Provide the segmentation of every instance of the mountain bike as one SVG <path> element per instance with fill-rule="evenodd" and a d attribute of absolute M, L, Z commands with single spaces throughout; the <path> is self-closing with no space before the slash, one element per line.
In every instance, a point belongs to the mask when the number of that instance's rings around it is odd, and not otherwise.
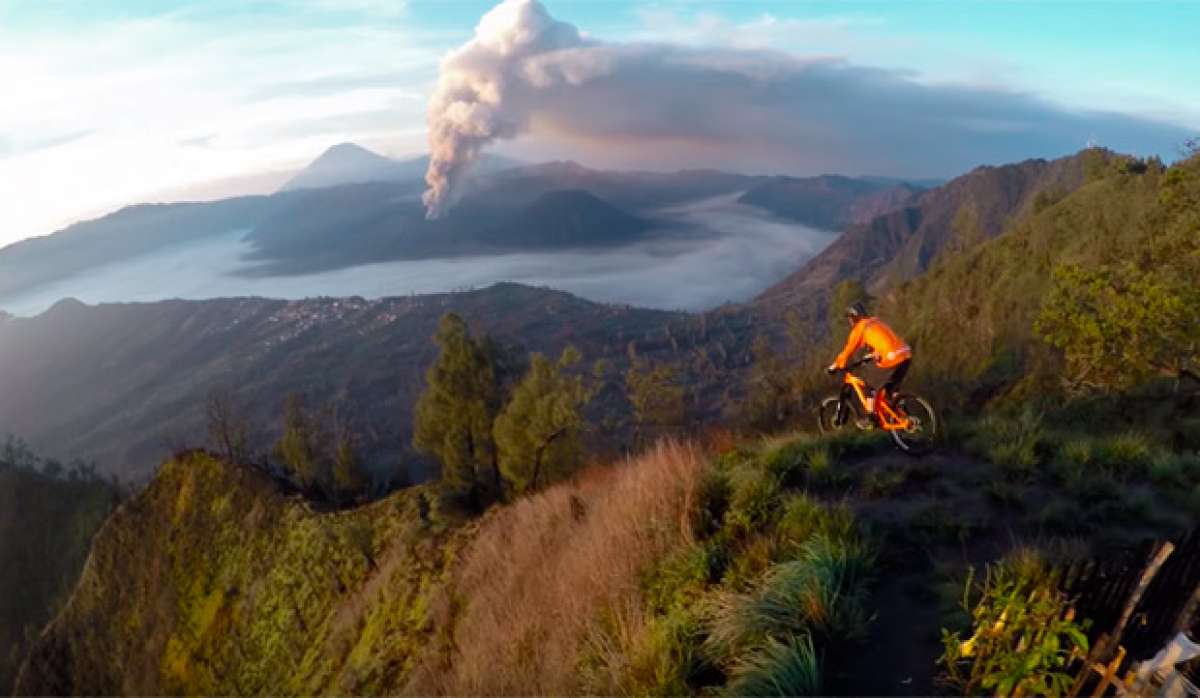
<path fill-rule="evenodd" d="M 869 354 L 837 371 L 844 376 L 840 394 L 822 399 L 818 411 L 819 428 L 822 434 L 836 433 L 852 425 L 864 430 L 880 428 L 887 432 L 900 450 L 913 455 L 920 455 L 931 450 L 938 436 L 939 422 L 935 411 L 927 399 L 903 392 L 886 399 L 883 391 L 873 390 L 866 381 L 853 374 L 852 370 L 875 360 L 874 355 Z M 874 414 L 867 414 L 866 399 L 873 392 L 877 397 Z"/>

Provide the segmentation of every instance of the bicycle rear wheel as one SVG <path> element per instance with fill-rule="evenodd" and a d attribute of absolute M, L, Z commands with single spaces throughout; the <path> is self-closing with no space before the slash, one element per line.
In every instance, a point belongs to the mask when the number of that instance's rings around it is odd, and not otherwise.
<path fill-rule="evenodd" d="M 921 397 L 907 394 L 900 394 L 895 397 L 892 406 L 897 415 L 905 417 L 909 420 L 909 427 L 889 432 L 898 448 L 907 453 L 918 455 L 926 453 L 933 448 L 939 435 L 940 424 L 934 409 L 928 401 Z"/>

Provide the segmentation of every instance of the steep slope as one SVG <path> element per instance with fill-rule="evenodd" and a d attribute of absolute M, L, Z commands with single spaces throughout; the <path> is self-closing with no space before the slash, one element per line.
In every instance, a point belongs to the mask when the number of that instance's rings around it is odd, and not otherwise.
<path fill-rule="evenodd" d="M 1200 199 L 1200 180 L 1195 174 L 1200 164 L 1195 157 L 1166 169 L 1154 162 L 1128 167 L 1133 160 L 1104 156 L 1105 166 L 1092 169 L 1087 183 L 1058 200 L 1046 200 L 1009 224 L 1007 233 L 989 242 L 943 256 L 922 276 L 887 289 L 882 310 L 917 348 L 922 359 L 917 378 L 959 394 L 968 393 L 981 400 L 1023 381 L 1026 391 L 1054 393 L 1059 386 L 1058 355 L 1034 335 L 1034 321 L 1051 282 L 1051 271 L 1068 262 L 1090 270 L 1117 259 L 1143 264 L 1140 260 L 1149 240 L 1171 228 L 1190 225 L 1178 216 L 1195 215 L 1194 211 L 1174 212 L 1167 206 L 1167 185 L 1186 190 L 1189 196 Z M 1195 236 L 1189 246 L 1180 245 L 1177 255 L 1195 254 Z"/>
<path fill-rule="evenodd" d="M 21 695 L 95 695 L 388 693 L 392 692 L 429 636 L 425 605 L 446 564 L 446 535 L 421 517 L 421 491 L 412 489 L 348 513 L 317 513 L 300 499 L 284 496 L 264 474 L 193 453 L 166 463 L 150 486 L 120 508 L 97 535 L 81 579 L 67 606 L 38 641 L 15 687 Z"/>
<path fill-rule="evenodd" d="M 379 472 L 388 472 L 402 465 L 409 478 L 423 479 L 426 468 L 408 449 L 412 405 L 423 386 L 423 371 L 437 351 L 430 339 L 443 312 L 457 311 L 479 329 L 529 350 L 557 354 L 569 342 L 579 347 L 588 361 L 605 358 L 614 364 L 610 380 L 617 385 L 632 342 L 646 356 L 683 362 L 697 390 L 724 391 L 724 371 L 744 361 L 752 321 L 747 315 L 729 312 L 701 318 L 675 313 L 594 304 L 560 292 L 503 284 L 479 291 L 366 301 L 358 298 L 287 302 L 262 299 L 232 299 L 90 306 L 66 300 L 40 316 L 0 323 L 0 424 L 29 440 L 38 451 L 64 459 L 79 456 L 96 459 L 106 471 L 120 473 L 122 480 L 145 478 L 161 457 L 175 447 L 203 443 L 205 397 L 213 387 L 235 387 L 240 409 L 252 426 L 255 445 L 266 448 L 276 435 L 283 398 L 291 391 L 304 391 L 315 406 L 337 397 L 360 419 L 368 461 Z M 620 393 L 614 387 L 597 409 L 616 409 Z"/>
<path fill-rule="evenodd" d="M 494 509 L 476 522 L 449 524 L 420 487 L 355 510 L 317 513 L 297 497 L 285 495 L 261 472 L 222 463 L 202 453 L 184 454 L 165 464 L 149 487 L 122 506 L 98 534 L 81 579 L 64 611 L 45 629 L 23 666 L 15 690 L 22 695 L 473 694 L 705 694 L 744 678 L 760 637 L 726 648 L 701 645 L 710 628 L 703 614 L 789 561 L 836 546 L 852 565 L 869 566 L 870 556 L 848 509 L 828 506 L 798 489 L 813 453 L 844 451 L 802 438 L 799 443 L 715 460 L 694 447 L 668 443 L 628 462 L 594 468 L 582 478 Z M 853 571 L 829 591 L 850 614 L 865 613 L 865 576 Z M 832 681 L 855 629 L 837 627 L 817 639 Z M 791 628 L 823 621 L 793 602 Z"/>
<path fill-rule="evenodd" d="M 6 464 L 0 456 L 0 649 L 0 695 L 6 695 L 15 677 L 19 662 L 36 634 L 65 603 L 80 574 L 92 538 L 115 503 L 116 493 L 107 483 L 93 480 L 65 480 Z"/>
<path fill-rule="evenodd" d="M 840 230 L 853 223 L 864 223 L 902 205 L 920 190 L 910 185 L 829 175 L 808 178 L 774 177 L 753 187 L 739 198 L 740 202 L 761 207 L 779 216 L 796 220 L 804 224 L 826 230 Z"/>
<path fill-rule="evenodd" d="M 905 206 L 865 223 L 849 227 L 838 240 L 792 275 L 761 294 L 760 301 L 774 305 L 800 301 L 811 296 L 823 294 L 843 279 L 853 278 L 865 281 L 872 288 L 878 289 L 890 282 L 910 279 L 924 271 L 943 249 L 956 244 L 966 246 L 1000 235 L 1012 220 L 1035 207 L 1035 203 L 1051 201 L 1077 189 L 1085 180 L 1085 169 L 1103 166 L 1112 155 L 1092 149 L 1055 161 L 1033 160 L 997 167 L 982 167 L 916 197 Z"/>

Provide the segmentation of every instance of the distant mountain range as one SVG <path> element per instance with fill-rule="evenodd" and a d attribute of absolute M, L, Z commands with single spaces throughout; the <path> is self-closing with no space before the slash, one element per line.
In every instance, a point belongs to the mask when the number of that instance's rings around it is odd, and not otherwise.
<path fill-rule="evenodd" d="M 213 201 L 130 206 L 98 219 L 77 223 L 57 233 L 0 249 L 0 308 L 5 297 L 96 268 L 174 246 L 242 230 L 251 246 L 246 258 L 257 266 L 240 272 L 262 277 L 317 272 L 381 261 L 527 251 L 621 246 L 677 231 L 657 213 L 667 207 L 712 197 L 744 192 L 740 201 L 773 215 L 824 230 L 835 230 L 907 202 L 920 188 L 888 180 L 826 176 L 807 178 L 750 176 L 709 170 L 690 170 L 671 173 L 597 171 L 569 161 L 525 166 L 501 157 L 484 156 L 465 185 L 463 198 L 447 217 L 434 221 L 426 220 L 420 199 L 428 157 L 397 161 L 346 142 L 329 149 L 274 194 Z"/>

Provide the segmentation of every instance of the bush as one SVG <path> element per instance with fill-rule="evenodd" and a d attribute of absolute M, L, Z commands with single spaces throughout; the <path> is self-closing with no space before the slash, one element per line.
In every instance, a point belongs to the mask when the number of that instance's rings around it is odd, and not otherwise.
<path fill-rule="evenodd" d="M 1119 478 L 1124 479 L 1146 472 L 1156 455 L 1156 450 L 1147 436 L 1137 432 L 1127 432 L 1102 441 L 1096 451 L 1096 462 L 1106 470 Z"/>
<path fill-rule="evenodd" d="M 804 493 L 800 493 L 789 497 L 784 503 L 782 515 L 777 525 L 776 534 L 780 549 L 787 554 L 795 554 L 811 539 L 819 535 L 835 540 L 853 540 L 857 537 L 853 513 L 845 503 L 832 506 L 824 505 Z"/>
<path fill-rule="evenodd" d="M 743 532 L 748 532 L 765 525 L 775 513 L 780 490 L 780 484 L 777 478 L 768 471 L 749 466 L 745 466 L 733 471 L 730 478 L 732 487 L 729 509 L 726 513 L 726 523 Z"/>
<path fill-rule="evenodd" d="M 942 630 L 944 652 L 938 663 L 944 668 L 940 681 L 968 696 L 986 693 L 1008 695 L 1017 691 L 1027 695 L 1064 695 L 1075 678 L 1068 664 L 1073 651 L 1087 652 L 1086 623 L 1075 622 L 1067 597 L 1056 589 L 1044 559 L 1034 551 L 1024 550 L 989 568 L 979 585 L 970 576 L 964 589 L 963 608 L 971 613 L 973 634 L 965 642 L 958 631 Z"/>
<path fill-rule="evenodd" d="M 1046 436 L 1042 426 L 1042 414 L 1027 408 L 1014 417 L 991 414 L 984 417 L 977 423 L 967 443 L 968 448 L 1004 469 L 1010 475 L 1023 478 L 1031 478 L 1043 460 Z"/>
<path fill-rule="evenodd" d="M 811 696 L 822 695 L 820 666 L 810 635 L 800 635 L 780 641 L 770 637 L 763 647 L 735 666 L 730 680 L 724 692 L 732 696 Z"/>

